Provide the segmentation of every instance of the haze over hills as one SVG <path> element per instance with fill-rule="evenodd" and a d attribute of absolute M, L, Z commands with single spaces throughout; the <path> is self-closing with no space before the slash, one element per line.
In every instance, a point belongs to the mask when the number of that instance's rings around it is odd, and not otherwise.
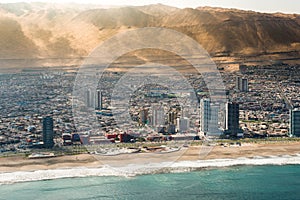
<path fill-rule="evenodd" d="M 39 3 L 16 3 L 14 4 L 0 4 L 0 59 L 47 59 L 51 58 L 60 59 L 85 57 L 103 41 L 122 31 L 145 27 L 161 27 L 173 29 L 186 34 L 198 41 L 218 62 L 243 61 L 248 61 L 260 59 L 272 60 L 283 59 L 294 59 L 299 57 L 300 47 L 300 15 L 291 15 L 278 13 L 272 14 L 261 13 L 231 9 L 214 8 L 206 7 L 180 9 L 159 4 L 135 7 L 104 8 L 100 6 L 71 4 L 67 5 Z M 44 65 L 51 64 L 47 61 Z"/>

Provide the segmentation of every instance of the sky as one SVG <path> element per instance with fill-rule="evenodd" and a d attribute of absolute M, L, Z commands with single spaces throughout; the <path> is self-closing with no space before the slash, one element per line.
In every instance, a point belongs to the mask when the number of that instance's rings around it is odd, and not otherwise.
<path fill-rule="evenodd" d="M 71 2 L 78 3 L 86 3 L 106 5 L 144 5 L 161 3 L 162 4 L 173 6 L 181 8 L 189 7 L 191 8 L 195 8 L 199 6 L 207 6 L 229 8 L 234 8 L 246 10 L 252 10 L 260 12 L 271 12 L 296 13 L 300 14 L 300 1 L 298 0 L 238 0 L 0 0 L 1 3 L 26 2 L 45 2 L 52 3 L 50 2 L 62 3 L 67 3 Z"/>

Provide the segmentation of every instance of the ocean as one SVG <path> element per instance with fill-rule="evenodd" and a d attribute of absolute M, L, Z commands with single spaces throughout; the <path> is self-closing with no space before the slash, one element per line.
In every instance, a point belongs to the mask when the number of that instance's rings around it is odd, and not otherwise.
<path fill-rule="evenodd" d="M 278 166 L 269 165 L 265 166 L 240 166 L 209 169 L 203 169 L 198 171 L 185 173 L 154 174 L 142 175 L 130 177 L 114 176 L 71 178 L 38 181 L 0 185 L 0 200 L 96 200 L 117 199 L 140 200 L 161 199 L 165 200 L 172 199 L 186 199 L 190 200 L 195 199 L 211 200 L 222 199 L 262 199 L 271 200 L 282 199 L 292 200 L 300 199 L 300 165 L 286 165 Z"/>

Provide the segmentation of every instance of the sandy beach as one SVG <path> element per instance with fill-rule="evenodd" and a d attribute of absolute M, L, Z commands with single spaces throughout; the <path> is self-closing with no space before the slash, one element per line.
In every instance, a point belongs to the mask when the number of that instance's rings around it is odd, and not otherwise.
<path fill-rule="evenodd" d="M 124 154 L 113 156 L 103 156 L 99 155 L 83 154 L 71 156 L 64 156 L 40 159 L 30 159 L 23 157 L 0 157 L 0 173 L 23 171 L 31 171 L 55 169 L 62 169 L 82 167 L 93 168 L 104 166 L 121 167 L 131 165 L 142 165 L 154 163 L 173 163 L 185 161 L 192 161 L 222 159 L 252 158 L 261 157 L 265 157 L 284 156 L 288 155 L 292 156 L 300 154 L 300 142 L 291 142 L 289 143 L 259 144 L 254 144 L 246 143 L 241 146 L 229 146 L 225 147 L 221 146 L 191 146 L 176 152 L 159 154 L 157 153 L 144 153 Z"/>
<path fill-rule="evenodd" d="M 251 158 L 261 156 L 265 157 L 270 156 L 296 155 L 296 154 L 300 153 L 300 142 L 292 142 L 288 143 L 263 144 L 262 143 L 258 144 L 246 143 L 241 146 L 231 146 L 225 147 L 221 146 L 207 147 L 190 147 L 180 159 L 181 160 L 191 160 L 202 159 L 206 160 L 215 159 L 229 159 L 242 158 L 240 157 L 247 158 Z M 198 155 L 200 150 L 200 156 Z"/>

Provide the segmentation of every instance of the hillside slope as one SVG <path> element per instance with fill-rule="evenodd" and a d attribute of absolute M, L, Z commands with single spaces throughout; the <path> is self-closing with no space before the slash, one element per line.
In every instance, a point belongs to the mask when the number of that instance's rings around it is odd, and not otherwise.
<path fill-rule="evenodd" d="M 85 6 L 73 4 L 67 5 L 61 5 L 41 3 L 16 3 L 14 4 L 0 4 L 0 59 L 47 58 L 75 58 L 87 56 L 90 52 L 102 42 L 116 34 L 126 30 L 147 27 L 161 27 L 173 29 L 186 34 L 198 41 L 212 56 L 235 57 L 239 56 L 268 55 L 275 53 L 279 59 L 278 52 L 286 52 L 285 58 L 292 53 L 293 58 L 298 56 L 300 51 L 300 16 L 276 13 L 272 14 L 261 13 L 231 9 L 214 8 L 206 7 L 180 9 L 159 4 L 136 7 L 106 8 L 99 6 Z"/>

